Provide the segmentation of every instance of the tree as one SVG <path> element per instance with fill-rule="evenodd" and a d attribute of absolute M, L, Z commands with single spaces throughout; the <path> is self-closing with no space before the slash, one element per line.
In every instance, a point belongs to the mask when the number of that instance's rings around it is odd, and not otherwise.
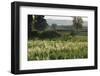
<path fill-rule="evenodd" d="M 73 22 L 74 30 L 78 32 L 82 27 L 83 23 L 83 22 L 82 18 L 80 16 L 76 16 L 73 18 Z"/>
<path fill-rule="evenodd" d="M 52 28 L 55 32 L 56 30 L 57 24 L 52 24 Z"/>
<path fill-rule="evenodd" d="M 33 28 L 39 31 L 43 31 L 47 28 L 48 24 L 47 24 L 46 20 L 45 20 L 43 15 L 34 15 L 33 20 Z"/>

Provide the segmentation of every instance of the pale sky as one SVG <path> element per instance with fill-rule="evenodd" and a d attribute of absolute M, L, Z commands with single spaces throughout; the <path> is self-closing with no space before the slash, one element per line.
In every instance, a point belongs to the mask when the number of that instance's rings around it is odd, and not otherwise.
<path fill-rule="evenodd" d="M 52 25 L 54 23 L 58 25 L 72 25 L 73 16 L 57 16 L 49 15 L 45 15 L 44 18 L 47 19 L 47 23 L 50 25 Z M 85 27 L 86 26 L 89 24 L 87 24 L 88 20 L 88 17 L 83 17 L 81 16 L 83 20 L 83 21 L 87 21 L 83 23 Z M 66 20 L 71 20 L 69 21 L 64 21 Z M 34 18 L 34 15 L 33 16 Z M 51 19 L 51 20 L 50 21 L 50 19 Z M 58 20 L 58 21 L 57 22 L 57 20 Z M 61 21 L 60 22 L 60 20 L 61 20 Z"/>
<path fill-rule="evenodd" d="M 43 17 L 46 19 L 50 19 L 63 20 L 72 20 L 74 19 L 70 16 L 65 16 L 67 17 L 63 16 L 47 16 Z M 82 17 L 83 21 L 88 21 L 88 18 L 86 17 Z"/>

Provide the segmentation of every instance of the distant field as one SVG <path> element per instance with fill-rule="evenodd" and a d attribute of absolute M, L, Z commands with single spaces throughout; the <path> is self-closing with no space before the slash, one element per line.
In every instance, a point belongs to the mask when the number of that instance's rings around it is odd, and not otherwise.
<path fill-rule="evenodd" d="M 31 60 L 49 60 L 64 59 L 74 59 L 87 58 L 88 56 L 88 47 L 87 36 L 76 36 L 72 37 L 69 37 L 68 40 L 58 39 L 51 40 L 49 39 L 42 40 L 38 39 L 34 40 L 28 40 L 28 58 L 29 62 Z"/>

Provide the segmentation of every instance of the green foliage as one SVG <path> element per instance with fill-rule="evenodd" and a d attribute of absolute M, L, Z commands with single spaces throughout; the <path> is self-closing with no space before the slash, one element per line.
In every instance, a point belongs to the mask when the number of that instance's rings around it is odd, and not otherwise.
<path fill-rule="evenodd" d="M 60 34 L 55 31 L 44 31 L 41 33 L 41 37 L 39 38 L 46 39 L 51 39 L 56 38 L 62 36 Z"/>
<path fill-rule="evenodd" d="M 74 38 L 72 37 L 68 40 L 67 41 L 58 39 L 54 41 L 52 40 L 34 40 L 36 41 L 32 40 L 29 40 L 28 43 L 28 60 L 49 60 L 64 59 L 72 59 L 87 58 L 88 56 L 88 49 L 87 45 L 88 47 L 87 40 L 87 36 L 75 36 Z"/>
<path fill-rule="evenodd" d="M 51 39 L 58 38 L 62 35 L 55 31 L 40 31 L 42 32 L 38 31 L 34 30 L 36 31 L 32 31 L 31 34 L 31 38 L 29 38 L 29 40 L 32 39 L 37 39 L 35 38 L 42 39 Z"/>
<path fill-rule="evenodd" d="M 82 28 L 83 22 L 82 18 L 79 16 L 75 16 L 73 19 L 73 23 L 74 29 L 78 30 Z"/>
<path fill-rule="evenodd" d="M 46 21 L 47 20 L 45 20 L 43 15 L 34 15 L 33 18 L 33 29 L 40 31 L 41 31 L 45 30 L 48 25 Z"/>
<path fill-rule="evenodd" d="M 30 37 L 28 37 L 28 40 L 33 39 L 35 39 L 39 37 L 40 35 L 40 33 L 39 32 L 35 30 L 36 31 L 32 31 L 30 34 Z"/>

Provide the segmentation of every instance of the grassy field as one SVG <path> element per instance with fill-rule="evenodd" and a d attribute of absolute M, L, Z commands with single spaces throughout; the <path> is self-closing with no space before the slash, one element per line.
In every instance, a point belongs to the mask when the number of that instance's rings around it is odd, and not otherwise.
<path fill-rule="evenodd" d="M 73 37 L 68 37 L 70 38 L 66 40 L 60 39 L 49 40 L 49 39 L 42 40 L 38 39 L 34 40 L 30 39 L 32 40 L 28 40 L 28 58 L 29 62 L 31 60 L 51 60 L 66 59 L 74 59 L 87 58 L 88 56 L 88 49 L 87 36 L 75 36 Z"/>

